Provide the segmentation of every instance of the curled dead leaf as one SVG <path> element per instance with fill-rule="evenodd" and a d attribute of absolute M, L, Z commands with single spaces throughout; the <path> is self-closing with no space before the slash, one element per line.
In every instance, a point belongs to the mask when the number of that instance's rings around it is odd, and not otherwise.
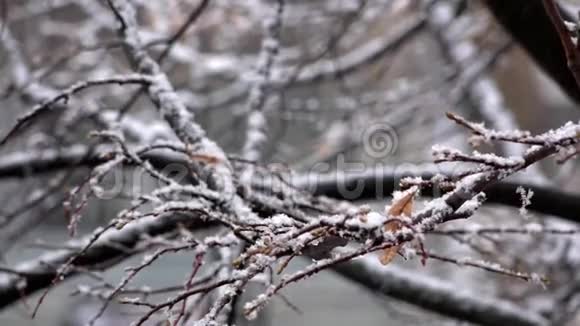
<path fill-rule="evenodd" d="M 411 216 L 413 207 L 413 201 L 418 189 L 417 187 L 413 187 L 394 197 L 392 204 L 387 212 L 386 212 L 388 216 L 396 217 L 401 216 Z M 386 265 L 390 263 L 396 256 L 401 246 L 402 245 L 396 245 L 389 248 L 385 249 L 380 257 L 381 264 Z M 394 232 L 402 228 L 404 226 L 399 220 L 391 219 L 385 223 L 384 229 L 387 231 Z"/>

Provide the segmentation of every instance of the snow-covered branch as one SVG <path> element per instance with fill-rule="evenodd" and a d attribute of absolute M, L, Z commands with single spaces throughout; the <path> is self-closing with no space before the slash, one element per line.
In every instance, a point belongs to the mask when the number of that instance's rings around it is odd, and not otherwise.
<path fill-rule="evenodd" d="M 95 283 L 78 287 L 75 292 L 99 305 L 84 321 L 93 326 L 116 305 L 126 305 L 140 312 L 134 319 L 137 326 L 159 321 L 175 325 L 215 326 L 255 318 L 278 297 L 295 310 L 283 293 L 289 287 L 332 269 L 370 290 L 458 320 L 488 325 L 557 325 L 579 311 L 575 291 L 578 259 L 572 254 L 577 248 L 580 197 L 562 186 L 556 189 L 524 173 L 554 158 L 556 170 L 580 153 L 580 124 L 569 122 L 543 133 L 521 130 L 489 71 L 510 46 L 509 41 L 486 34 L 489 22 L 479 8 L 464 7 L 465 1 L 423 1 L 361 0 L 298 2 L 280 0 L 167 2 L 114 0 L 100 2 L 58 0 L 49 8 L 30 1 L 10 5 L 10 14 L 2 17 L 0 44 L 8 60 L 0 63 L 0 100 L 8 109 L 0 140 L 0 192 L 7 197 L 0 210 L 0 232 L 8 259 L 0 268 L 0 309 L 21 301 L 33 318 L 53 294 L 50 289 L 77 275 L 89 275 Z M 37 242 L 46 254 L 12 263 L 10 248 L 41 222 L 63 224 L 72 240 L 53 245 Z M 172 273 L 169 283 L 154 288 L 137 286 L 139 277 L 167 256 L 190 257 L 190 269 L 182 275 Z M 462 284 L 467 273 L 485 273 L 493 282 L 489 297 L 480 297 L 476 284 Z M 143 257 L 115 281 L 100 272 L 141 253 Z M 465 117 L 449 112 L 445 120 L 442 107 L 461 112 L 466 98 L 479 114 Z M 445 281 L 429 276 L 443 264 L 459 273 Z M 394 267 L 401 259 L 421 262 L 422 272 Z M 108 213 L 94 226 L 91 209 L 104 205 Z M 254 282 L 262 287 L 247 297 Z M 306 264 L 296 269 L 297 258 Z M 495 286 L 508 279 L 510 286 Z"/>

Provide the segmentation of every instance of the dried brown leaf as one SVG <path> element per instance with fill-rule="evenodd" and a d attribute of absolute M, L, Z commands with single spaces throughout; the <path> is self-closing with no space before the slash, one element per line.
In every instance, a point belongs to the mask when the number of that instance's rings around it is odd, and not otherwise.
<path fill-rule="evenodd" d="M 413 200 L 417 190 L 416 188 L 411 188 L 405 192 L 402 196 L 393 201 L 393 202 L 387 213 L 390 216 L 396 217 L 404 215 L 409 217 L 412 213 L 413 205 Z M 385 249 L 380 257 L 381 264 L 386 265 L 390 263 L 396 256 L 401 246 L 402 245 L 396 245 L 389 248 Z M 402 228 L 402 223 L 397 220 L 388 220 L 384 227 L 384 230 L 394 232 Z"/>

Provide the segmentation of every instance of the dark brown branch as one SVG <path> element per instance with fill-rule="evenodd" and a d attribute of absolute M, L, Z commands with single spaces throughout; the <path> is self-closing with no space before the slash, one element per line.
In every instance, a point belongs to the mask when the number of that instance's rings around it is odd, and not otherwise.
<path fill-rule="evenodd" d="M 580 64 L 578 55 L 578 51 L 572 41 L 570 32 L 567 28 L 565 24 L 557 4 L 554 0 L 543 0 L 544 7 L 556 30 L 560 39 L 566 56 L 567 64 L 575 79 L 578 86 L 580 87 Z"/>
<path fill-rule="evenodd" d="M 538 0 L 483 0 L 485 4 L 504 28 L 527 52 L 536 62 L 560 87 L 575 102 L 580 103 L 580 90 L 574 75 L 569 68 L 565 50 L 557 30 L 544 8 L 542 1 Z M 565 13 L 561 13 L 566 18 Z"/>
<path fill-rule="evenodd" d="M 422 275 L 414 271 L 401 270 L 392 266 L 385 268 L 381 266 L 374 266 L 371 260 L 375 257 L 364 257 L 364 258 L 335 266 L 333 270 L 346 278 L 374 292 L 404 301 L 438 313 L 442 315 L 482 325 L 546 325 L 547 323 L 543 318 L 532 311 L 525 310 L 508 301 L 504 301 L 498 298 L 488 298 L 473 294 L 447 282 Z"/>

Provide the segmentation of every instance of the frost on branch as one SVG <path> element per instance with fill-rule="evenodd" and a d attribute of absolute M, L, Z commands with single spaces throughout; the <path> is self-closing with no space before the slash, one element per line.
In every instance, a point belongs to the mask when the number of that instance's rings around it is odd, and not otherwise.
<path fill-rule="evenodd" d="M 62 211 L 71 239 L 57 246 L 34 242 L 48 253 L 10 267 L 0 265 L 0 307 L 24 301 L 28 313 L 38 319 L 47 301 L 58 298 L 49 290 L 76 275 L 87 275 L 94 281 L 79 286 L 73 294 L 94 299 L 98 306 L 85 322 L 96 326 L 114 305 L 131 306 L 136 325 L 161 322 L 173 325 L 218 325 L 239 323 L 238 317 L 260 318 L 264 309 L 277 300 L 299 311 L 284 289 L 332 269 L 364 287 L 461 321 L 492 325 L 545 325 L 550 313 L 541 314 L 533 302 L 548 302 L 551 310 L 563 301 L 559 314 L 574 311 L 575 295 L 567 290 L 580 260 L 564 239 L 576 237 L 579 229 L 528 213 L 558 211 L 541 199 L 559 197 L 563 191 L 510 183 L 513 177 L 554 155 L 561 164 L 577 155 L 579 128 L 574 122 L 539 135 L 519 130 L 489 72 L 497 58 L 509 48 L 504 40 L 481 52 L 471 36 L 487 31 L 489 19 L 475 19 L 472 9 L 454 8 L 455 1 L 416 2 L 402 1 L 192 1 L 170 2 L 111 0 L 106 1 L 56 1 L 49 8 L 36 0 L 11 4 L 0 38 L 8 64 L 0 63 L 5 78 L 0 80 L 1 101 L 18 112 L 1 134 L 0 149 L 13 152 L 0 157 L 0 178 L 20 178 L 24 186 L 11 194 L 0 214 L 0 246 L 7 249 L 54 210 Z M 188 270 L 181 274 L 164 265 L 163 285 L 139 285 L 140 277 L 170 256 L 188 260 Z M 479 286 L 457 274 L 471 273 L 490 272 L 489 299 L 460 289 Z M 378 154 L 364 137 L 373 129 L 387 134 L 398 150 Z M 450 123 L 436 109 L 445 104 L 462 112 L 465 96 L 486 124 L 449 113 Z M 398 163 L 425 160 L 427 148 L 452 133 L 456 141 L 432 147 L 434 162 L 400 173 Z M 411 62 L 416 55 L 422 63 L 413 79 L 390 68 L 400 61 Z M 100 272 L 132 256 L 139 256 L 116 279 Z M 447 281 L 420 275 L 434 271 L 440 262 L 454 265 Z M 523 219 L 504 208 L 485 215 L 487 202 L 520 208 Z M 98 227 L 87 231 L 95 205 L 104 206 Z M 34 52 L 44 42 L 55 43 L 49 57 Z M 76 9 L 74 23 L 51 13 Z M 495 185 L 506 186 L 514 198 L 498 198 Z M 469 132 L 473 150 L 458 146 L 466 138 L 455 129 Z M 425 37 L 433 40 L 441 51 L 422 48 Z M 400 270 L 398 254 L 415 270 Z M 369 154 L 378 165 L 369 166 L 360 154 Z M 23 33 L 20 26 L 32 22 L 34 32 Z M 435 52 L 448 52 L 444 60 L 431 60 Z M 418 51 L 406 45 L 418 41 Z M 344 194 L 353 185 L 355 196 Z M 365 205 L 358 199 L 374 199 Z M 306 263 L 296 270 L 298 259 Z M 549 292 L 553 283 L 559 291 Z"/>
<path fill-rule="evenodd" d="M 528 212 L 527 207 L 532 204 L 531 203 L 531 199 L 535 193 L 531 190 L 527 190 L 527 191 L 522 187 L 517 187 L 516 191 L 521 197 L 522 206 L 520 207 L 519 212 L 523 217 L 527 217 L 528 216 Z"/>
<path fill-rule="evenodd" d="M 539 279 L 528 274 L 481 261 L 451 258 L 436 254 L 424 247 L 423 239 L 448 221 L 469 218 L 480 208 L 485 199 L 484 192 L 487 186 L 557 152 L 559 146 L 572 146 L 574 142 L 565 131 L 561 136 L 552 138 L 552 142 L 560 145 L 538 145 L 517 159 L 518 165 L 511 165 L 471 161 L 477 167 L 453 180 L 454 188 L 440 198 L 425 202 L 421 209 L 413 210 L 412 205 L 419 191 L 418 187 L 394 193 L 392 202 L 382 213 L 348 204 L 337 205 L 331 199 L 315 198 L 288 185 L 275 189 L 284 198 L 291 198 L 295 202 L 307 202 L 321 213 L 315 214 L 297 208 L 291 208 L 270 197 L 272 189 L 263 189 L 265 184 L 256 184 L 257 188 L 242 195 L 241 199 L 279 212 L 270 214 L 255 209 L 248 214 L 261 214 L 263 218 L 246 218 L 252 215 L 232 215 L 218 192 L 203 186 L 181 185 L 172 181 L 137 200 L 133 208 L 121 212 L 113 223 L 119 230 L 103 229 L 81 248 L 85 253 L 98 246 L 112 232 L 120 233 L 151 218 L 162 220 L 173 214 L 195 217 L 207 223 L 217 223 L 229 231 L 202 239 L 183 228 L 179 237 L 172 240 L 145 239 L 139 240 L 139 246 L 162 247 L 152 255 L 145 257 L 141 265 L 131 269 L 125 278 L 110 291 L 100 295 L 105 301 L 101 313 L 110 301 L 126 287 L 134 276 L 159 256 L 182 250 L 193 251 L 201 260 L 212 247 L 219 247 L 224 258 L 220 271 L 200 284 L 188 287 L 170 300 L 156 303 L 148 302 L 143 298 L 122 299 L 123 303 L 149 307 L 148 313 L 139 319 L 138 326 L 160 311 L 184 305 L 188 299 L 216 290 L 217 295 L 209 310 L 197 323 L 207 326 L 219 320 L 237 294 L 244 290 L 254 279 L 258 279 L 272 269 L 281 275 L 279 282 L 268 278 L 266 291 L 244 306 L 245 315 L 252 318 L 275 296 L 286 287 L 337 265 L 374 252 L 381 252 L 381 264 L 389 264 L 405 244 L 418 241 L 422 259 L 445 261 L 531 281 Z M 347 240 L 353 245 L 339 252 L 330 252 L 327 258 L 313 261 L 302 270 L 287 273 L 286 268 L 294 258 L 307 254 L 309 249 L 320 245 L 334 236 Z M 143 150 L 130 150 L 121 138 L 116 140 L 121 148 L 109 160 L 118 164 L 125 161 L 143 164 L 139 157 Z M 466 162 L 462 158 L 471 156 L 457 150 L 440 150 L 446 161 Z M 276 178 L 272 171 L 256 166 L 257 176 Z M 72 267 L 77 256 L 73 255 L 66 263 L 67 269 L 60 268 L 56 275 L 65 275 L 68 268 Z M 99 176 L 111 169 L 101 165 L 97 170 Z M 155 176 L 157 171 L 149 165 L 141 166 Z M 405 257 L 413 258 L 407 247 L 403 252 Z M 241 240 L 247 243 L 245 249 L 238 250 Z M 474 233 L 478 235 L 489 232 L 480 229 Z M 249 163 L 240 161 L 241 170 Z M 186 148 L 178 147 L 174 150 L 187 152 Z M 98 185 L 100 179 L 93 179 L 94 186 Z M 197 160 L 196 156 L 189 155 L 189 160 Z M 453 120 L 465 121 L 453 115 Z M 194 280 L 197 272 L 189 276 Z M 152 205 L 150 210 L 144 203 Z"/>

